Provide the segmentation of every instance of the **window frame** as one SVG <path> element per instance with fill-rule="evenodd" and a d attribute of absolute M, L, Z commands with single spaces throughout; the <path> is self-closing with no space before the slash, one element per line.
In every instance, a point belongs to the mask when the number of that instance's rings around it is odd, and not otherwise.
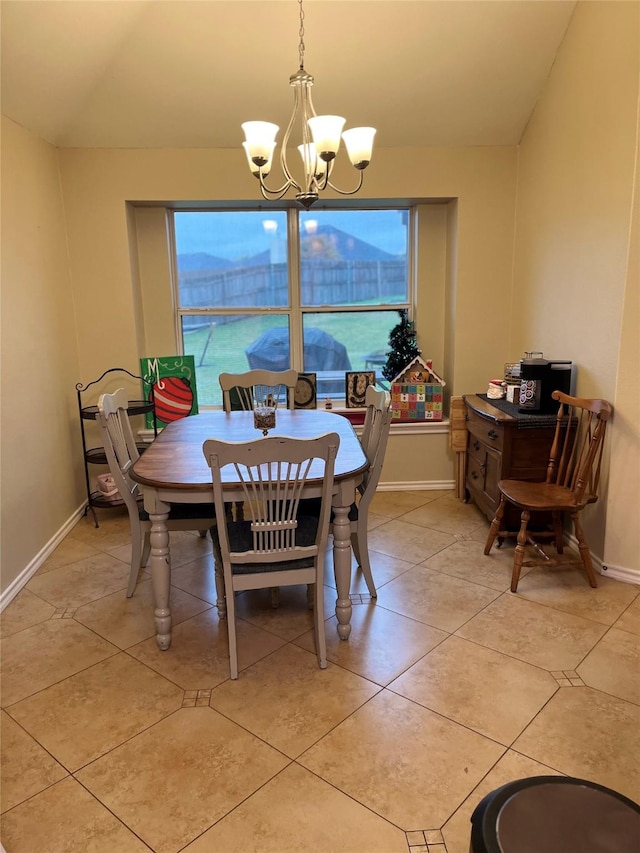
<path fill-rule="evenodd" d="M 290 341 L 290 367 L 303 372 L 303 320 L 305 314 L 358 313 L 407 310 L 410 319 L 414 320 L 418 310 L 417 253 L 418 230 L 417 225 L 418 210 L 415 204 L 403 202 L 367 205 L 360 202 L 348 205 L 343 202 L 334 205 L 326 202 L 320 209 L 330 211 L 365 211 L 384 210 L 405 211 L 407 215 L 407 301 L 372 305 L 302 305 L 299 214 L 304 212 L 296 205 L 290 204 L 270 205 L 268 209 L 262 204 L 232 206 L 228 204 L 185 206 L 167 208 L 167 231 L 174 323 L 177 352 L 184 355 L 183 317 L 210 317 L 220 315 L 234 316 L 240 313 L 249 316 L 260 316 L 267 313 L 271 316 L 282 316 L 288 318 Z M 264 213 L 271 211 L 286 211 L 288 289 L 289 305 L 273 307 L 265 306 L 246 306 L 185 308 L 180 306 L 180 299 L 175 226 L 175 215 L 181 213 L 245 213 L 249 212 Z M 334 404 L 339 409 L 344 403 L 344 399 L 334 397 Z M 219 408 L 205 403 L 200 408 Z M 385 388 L 389 384 L 382 380 Z"/>

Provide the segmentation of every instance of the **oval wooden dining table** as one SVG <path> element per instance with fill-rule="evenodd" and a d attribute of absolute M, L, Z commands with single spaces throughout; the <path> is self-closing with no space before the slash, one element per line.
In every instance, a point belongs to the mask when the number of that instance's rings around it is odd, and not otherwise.
<path fill-rule="evenodd" d="M 216 410 L 187 417 L 168 424 L 134 464 L 130 474 L 143 491 L 145 508 L 151 520 L 151 551 L 149 563 L 154 594 L 156 638 L 159 649 L 167 650 L 171 644 L 170 584 L 171 578 L 170 538 L 166 523 L 170 503 L 199 503 L 213 501 L 211 473 L 202 449 L 205 440 L 213 438 L 229 441 L 249 441 L 261 437 L 261 432 L 254 427 L 253 412 L 238 411 L 226 412 Z M 308 439 L 328 432 L 337 432 L 341 439 L 336 461 L 333 499 L 333 558 L 337 597 L 336 603 L 337 631 L 342 640 L 348 639 L 351 629 L 351 603 L 350 599 L 351 553 L 349 509 L 355 499 L 356 490 L 369 463 L 349 420 L 338 414 L 321 410 L 295 410 L 277 409 L 276 428 L 269 430 L 269 434 Z M 242 501 L 244 494 L 231 482 L 225 485 L 230 501 Z M 311 481 L 309 496 L 320 495 L 321 482 L 317 480 L 316 487 Z"/>

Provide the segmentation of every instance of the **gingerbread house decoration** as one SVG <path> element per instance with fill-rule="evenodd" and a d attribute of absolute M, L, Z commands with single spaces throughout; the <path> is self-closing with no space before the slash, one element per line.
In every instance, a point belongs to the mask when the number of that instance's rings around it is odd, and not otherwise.
<path fill-rule="evenodd" d="M 397 422 L 430 421 L 441 421 L 443 417 L 443 390 L 446 382 L 434 372 L 431 360 L 425 361 L 419 357 L 415 357 L 392 381 L 391 386 L 392 410 L 392 419 Z"/>

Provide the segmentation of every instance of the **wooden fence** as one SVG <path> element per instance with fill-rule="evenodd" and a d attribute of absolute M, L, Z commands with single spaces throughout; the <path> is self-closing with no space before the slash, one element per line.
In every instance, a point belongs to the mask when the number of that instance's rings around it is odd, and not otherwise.
<path fill-rule="evenodd" d="M 407 265 L 405 260 L 389 261 L 328 261 L 302 265 L 302 304 L 309 306 L 324 306 L 364 304 L 390 304 L 407 299 Z M 179 273 L 180 308 L 250 307 L 285 307 L 288 303 L 288 269 L 286 264 L 265 264 L 265 265 L 225 270 L 209 270 L 187 271 Z"/>

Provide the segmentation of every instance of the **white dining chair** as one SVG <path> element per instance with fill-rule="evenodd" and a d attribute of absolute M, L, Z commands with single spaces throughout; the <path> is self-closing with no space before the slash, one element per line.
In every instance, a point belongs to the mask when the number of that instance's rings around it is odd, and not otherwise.
<path fill-rule="evenodd" d="M 203 452 L 211 469 L 214 499 L 218 522 L 211 530 L 215 559 L 223 568 L 229 643 L 230 677 L 237 680 L 238 670 L 234 596 L 237 591 L 269 588 L 299 584 L 313 584 L 316 650 L 320 669 L 327 668 L 323 595 L 325 555 L 334 478 L 335 461 L 340 441 L 338 433 L 329 433 L 315 438 L 301 439 L 273 436 L 246 442 L 227 442 L 211 438 L 203 443 Z M 232 520 L 225 513 L 225 478 L 239 482 L 244 497 L 245 515 L 244 520 Z M 299 503 L 308 489 L 311 476 L 317 486 L 320 479 L 322 491 L 317 515 L 299 513 Z"/>
<path fill-rule="evenodd" d="M 250 411 L 258 407 L 270 405 L 275 408 L 284 403 L 289 410 L 295 407 L 294 396 L 299 373 L 293 369 L 281 371 L 271 371 L 259 369 L 254 369 L 239 374 L 223 373 L 219 374 L 219 381 L 223 394 L 223 407 L 226 412 L 230 411 L 235 407 L 246 411 Z"/>
<path fill-rule="evenodd" d="M 368 514 L 370 505 L 377 489 L 384 461 L 392 417 L 390 393 L 386 391 L 378 391 L 371 384 L 367 389 L 365 398 L 366 412 L 362 435 L 360 441 L 370 466 L 363 476 L 362 483 L 358 486 L 359 498 L 350 508 L 349 515 L 351 530 L 351 541 L 353 552 L 359 567 L 362 571 L 371 596 L 376 599 L 377 595 L 370 564 L 368 544 Z"/>
<path fill-rule="evenodd" d="M 127 412 L 128 400 L 125 390 L 121 388 L 114 393 L 101 395 L 98 401 L 98 422 L 109 469 L 122 500 L 128 510 L 131 532 L 132 552 L 127 597 L 131 597 L 135 589 L 140 568 L 146 565 L 150 552 L 150 541 L 151 521 L 143 506 L 138 484 L 131 478 L 130 472 L 139 454 Z M 197 530 L 204 536 L 215 520 L 215 510 L 212 503 L 193 504 L 177 503 L 172 505 L 167 522 L 167 530 Z M 216 577 L 218 597 L 222 596 L 221 578 Z"/>
<path fill-rule="evenodd" d="M 378 391 L 371 385 L 367 388 L 365 400 L 367 408 L 360 443 L 369 462 L 369 466 L 359 486 L 357 499 L 349 508 L 350 533 L 352 550 L 372 597 L 377 598 L 377 591 L 374 582 L 370 563 L 368 543 L 368 514 L 370 505 L 377 489 L 384 460 L 392 416 L 390 394 L 386 391 Z M 314 501 L 303 503 L 303 511 L 311 511 Z M 333 514 L 330 519 L 329 533 L 333 532 Z"/>
<path fill-rule="evenodd" d="M 223 409 L 227 412 L 237 409 L 248 411 L 267 405 L 277 408 L 279 404 L 285 403 L 287 409 L 293 409 L 295 405 L 294 396 L 299 373 L 295 370 L 273 371 L 261 369 L 255 369 L 236 374 L 222 372 L 218 378 L 223 395 Z M 243 507 L 241 502 L 236 502 L 234 509 L 237 519 L 242 520 Z M 278 604 L 278 592 L 274 590 L 272 596 L 274 607 Z"/>

